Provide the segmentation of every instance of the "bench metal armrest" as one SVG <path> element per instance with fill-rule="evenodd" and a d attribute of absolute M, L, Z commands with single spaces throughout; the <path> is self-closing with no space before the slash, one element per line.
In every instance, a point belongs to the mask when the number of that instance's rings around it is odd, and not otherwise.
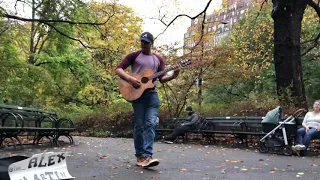
<path fill-rule="evenodd" d="M 8 117 L 12 116 L 14 119 L 15 127 L 19 127 L 23 127 L 24 125 L 23 119 L 21 115 L 12 113 L 10 112 L 3 112 L 5 113 L 1 113 L 0 118 L 1 122 L 1 126 L 5 126 L 5 121 L 6 121 Z M 20 126 L 19 125 L 18 121 L 19 122 L 20 120 Z"/>
<path fill-rule="evenodd" d="M 69 127 L 67 128 L 74 128 L 74 124 L 73 123 L 70 119 L 66 118 L 61 118 L 57 120 L 56 124 L 56 128 L 58 128 L 58 130 L 63 122 L 67 122 L 67 123 Z"/>

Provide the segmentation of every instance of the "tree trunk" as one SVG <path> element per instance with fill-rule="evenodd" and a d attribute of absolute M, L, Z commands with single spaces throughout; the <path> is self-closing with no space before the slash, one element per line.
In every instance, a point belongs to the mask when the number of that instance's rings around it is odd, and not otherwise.
<path fill-rule="evenodd" d="M 307 108 L 307 104 L 305 94 L 305 92 L 302 75 L 301 57 L 300 46 L 301 23 L 304 12 L 307 5 L 307 1 L 303 0 L 273 0 L 273 4 L 272 17 L 274 20 L 274 55 L 275 69 L 277 89 L 277 93 L 282 106 L 287 106 L 299 108 Z"/>
<path fill-rule="evenodd" d="M 35 63 L 35 59 L 34 54 L 35 54 L 34 49 L 34 41 L 35 27 L 34 29 L 35 25 L 35 22 L 32 21 L 31 23 L 31 27 L 30 38 L 29 56 L 28 60 L 29 64 L 33 64 Z M 34 0 L 32 2 L 32 19 L 36 18 L 35 17 L 35 4 Z"/>

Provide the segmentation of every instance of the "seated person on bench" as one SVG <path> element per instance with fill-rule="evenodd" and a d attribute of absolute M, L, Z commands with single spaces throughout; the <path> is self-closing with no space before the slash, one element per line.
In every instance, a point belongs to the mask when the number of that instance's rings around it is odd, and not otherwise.
<path fill-rule="evenodd" d="M 186 109 L 187 113 L 188 111 L 188 116 L 186 120 L 179 126 L 174 129 L 172 134 L 164 138 L 166 143 L 172 144 L 175 139 L 179 136 L 181 136 L 183 135 L 190 130 L 196 129 L 198 123 L 200 118 L 198 114 L 192 110 L 192 107 L 188 106 Z"/>
<path fill-rule="evenodd" d="M 312 139 L 320 139 L 320 100 L 316 100 L 313 106 L 313 111 L 306 114 L 302 123 L 302 125 L 303 127 L 298 130 L 297 135 L 296 144 L 298 145 L 293 146 L 293 149 L 298 151 L 302 151 L 303 154 L 305 154 L 309 145 L 310 145 Z"/>

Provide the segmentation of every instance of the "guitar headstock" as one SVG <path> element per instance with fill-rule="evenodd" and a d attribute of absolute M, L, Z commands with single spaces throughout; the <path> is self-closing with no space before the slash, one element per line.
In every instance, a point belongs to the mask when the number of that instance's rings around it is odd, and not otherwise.
<path fill-rule="evenodd" d="M 182 67 L 188 66 L 188 65 L 192 64 L 191 60 L 187 60 L 189 59 L 180 61 L 179 65 Z"/>
<path fill-rule="evenodd" d="M 191 60 L 183 60 L 179 62 L 179 63 L 172 66 L 169 66 L 171 67 L 166 70 L 168 71 L 181 68 L 184 67 L 185 67 L 191 64 Z"/>

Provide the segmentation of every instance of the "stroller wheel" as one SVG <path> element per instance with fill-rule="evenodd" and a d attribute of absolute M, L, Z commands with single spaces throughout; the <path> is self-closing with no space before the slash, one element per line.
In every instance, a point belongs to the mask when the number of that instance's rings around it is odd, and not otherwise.
<path fill-rule="evenodd" d="M 283 149 L 283 151 L 284 155 L 291 156 L 293 153 L 292 147 L 288 146 L 285 146 Z"/>
<path fill-rule="evenodd" d="M 269 147 L 265 145 L 267 144 L 264 142 L 260 142 L 259 145 L 259 152 L 263 153 L 267 153 L 269 151 Z"/>

